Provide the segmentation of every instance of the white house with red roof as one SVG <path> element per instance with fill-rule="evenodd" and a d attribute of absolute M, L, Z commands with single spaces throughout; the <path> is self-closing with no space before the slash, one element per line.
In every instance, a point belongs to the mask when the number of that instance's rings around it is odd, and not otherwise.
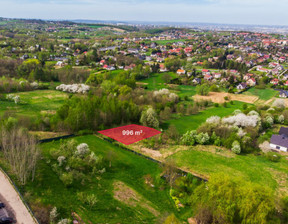
<path fill-rule="evenodd" d="M 271 80 L 270 83 L 274 85 L 278 85 L 279 81 L 277 78 L 275 78 Z"/>
<path fill-rule="evenodd" d="M 248 79 L 246 83 L 247 83 L 247 85 L 251 86 L 255 86 L 256 84 L 256 80 L 253 78 L 249 78 L 251 79 Z"/>

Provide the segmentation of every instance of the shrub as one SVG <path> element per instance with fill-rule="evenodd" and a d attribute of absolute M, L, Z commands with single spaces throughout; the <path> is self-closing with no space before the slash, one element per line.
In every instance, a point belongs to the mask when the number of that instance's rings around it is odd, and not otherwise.
<path fill-rule="evenodd" d="M 232 150 L 231 148 L 232 152 L 234 152 L 236 154 L 240 154 L 241 152 L 241 147 L 238 141 L 234 141 L 232 144 Z"/>
<path fill-rule="evenodd" d="M 269 161 L 274 162 L 279 162 L 281 160 L 281 156 L 277 153 L 273 152 L 268 152 L 267 154 L 266 152 L 266 157 Z"/>
<path fill-rule="evenodd" d="M 196 137 L 196 141 L 197 143 L 202 145 L 210 143 L 209 142 L 210 138 L 208 134 L 209 133 L 199 133 Z"/>
<path fill-rule="evenodd" d="M 279 115 L 278 118 L 278 122 L 281 124 L 283 124 L 285 120 L 284 115 Z"/>

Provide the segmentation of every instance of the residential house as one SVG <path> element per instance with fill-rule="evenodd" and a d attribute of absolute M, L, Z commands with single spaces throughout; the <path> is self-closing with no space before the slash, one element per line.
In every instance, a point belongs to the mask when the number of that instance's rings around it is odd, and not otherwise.
<path fill-rule="evenodd" d="M 279 97 L 284 98 L 288 98 L 288 91 L 282 90 L 281 90 L 279 94 Z"/>
<path fill-rule="evenodd" d="M 251 86 L 255 86 L 256 84 L 256 80 L 253 78 L 249 78 L 251 79 L 248 79 L 246 83 L 247 83 L 247 85 Z"/>
<path fill-rule="evenodd" d="M 279 81 L 277 78 L 275 78 L 271 80 L 270 83 L 274 85 L 278 85 Z"/>
<path fill-rule="evenodd" d="M 195 84 L 201 84 L 201 78 L 194 78 L 192 82 Z"/>
<path fill-rule="evenodd" d="M 247 88 L 247 84 L 245 83 L 242 83 L 238 84 L 236 88 L 239 90 L 242 90 Z"/>
<path fill-rule="evenodd" d="M 185 70 L 181 69 L 178 69 L 177 72 L 178 75 L 184 75 L 185 74 Z"/>
<path fill-rule="evenodd" d="M 282 127 L 281 126 L 279 133 L 279 135 L 272 135 L 271 139 L 270 140 L 270 147 L 275 150 L 284 152 L 288 152 L 288 128 Z"/>

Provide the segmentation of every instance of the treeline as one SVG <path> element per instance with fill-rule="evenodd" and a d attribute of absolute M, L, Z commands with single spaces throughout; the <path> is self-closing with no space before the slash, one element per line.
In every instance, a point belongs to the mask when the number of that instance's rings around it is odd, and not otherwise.
<path fill-rule="evenodd" d="M 41 61 L 37 59 L 29 59 L 22 62 L 17 60 L 8 60 L 0 59 L 0 76 L 3 76 L 12 78 L 23 79 L 27 80 L 31 82 L 36 81 L 48 82 L 52 81 L 57 82 L 61 82 L 66 84 L 73 83 L 82 83 L 86 81 L 90 74 L 89 70 L 78 68 L 72 68 L 72 66 L 67 66 L 63 68 L 59 69 L 54 69 L 54 67 L 46 65 Z"/>
<path fill-rule="evenodd" d="M 140 114 L 140 110 L 138 106 L 134 103 L 132 101 L 122 100 L 112 94 L 110 95 L 104 95 L 101 97 L 96 96 L 74 97 L 71 99 L 58 110 L 56 115 L 51 120 L 51 125 L 53 129 L 60 130 L 69 130 L 74 132 L 81 130 L 98 130 L 113 126 L 114 125 L 119 125 L 129 123 L 139 123 Z"/>

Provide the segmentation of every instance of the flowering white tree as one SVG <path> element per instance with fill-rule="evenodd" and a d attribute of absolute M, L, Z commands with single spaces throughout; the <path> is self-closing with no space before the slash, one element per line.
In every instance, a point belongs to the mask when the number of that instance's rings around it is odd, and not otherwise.
<path fill-rule="evenodd" d="M 232 144 L 232 150 L 231 148 L 232 152 L 234 152 L 236 154 L 240 154 L 241 152 L 241 147 L 238 141 L 234 141 Z"/>
<path fill-rule="evenodd" d="M 57 159 L 59 167 L 60 166 L 62 166 L 66 158 L 65 156 L 59 156 Z"/>
<path fill-rule="evenodd" d="M 273 102 L 272 106 L 278 108 L 284 109 L 285 107 L 285 101 L 282 99 L 277 99 Z"/>
<path fill-rule="evenodd" d="M 174 93 L 171 93 L 168 89 L 164 88 L 157 91 L 154 91 L 153 94 L 154 97 L 163 96 L 167 96 L 169 100 L 173 102 L 177 102 L 179 99 L 178 95 Z"/>
<path fill-rule="evenodd" d="M 239 128 L 238 133 L 237 131 L 237 135 L 241 138 L 245 136 L 246 134 L 245 130 L 244 132 L 242 128 Z"/>
<path fill-rule="evenodd" d="M 279 115 L 278 120 L 279 123 L 283 124 L 285 119 L 284 115 Z"/>
<path fill-rule="evenodd" d="M 83 93 L 83 94 L 87 93 L 90 89 L 91 88 L 87 85 L 83 84 L 74 84 L 68 85 L 62 84 L 58 86 L 57 85 L 56 90 L 59 90 L 64 92 L 75 93 Z"/>
<path fill-rule="evenodd" d="M 274 120 L 272 116 L 268 115 L 267 117 L 266 115 L 265 122 L 270 126 L 272 126 L 274 124 Z"/>
<path fill-rule="evenodd" d="M 77 150 L 76 150 L 75 154 L 79 156 L 84 156 L 90 152 L 89 146 L 85 143 L 82 143 L 77 146 Z"/>
<path fill-rule="evenodd" d="M 218 116 L 212 116 L 207 119 L 206 120 L 207 123 L 214 124 L 219 124 L 221 122 L 221 118 Z"/>
<path fill-rule="evenodd" d="M 39 85 L 37 82 L 34 82 L 29 85 L 34 89 L 38 89 Z"/>
<path fill-rule="evenodd" d="M 253 110 L 251 111 L 246 115 L 250 116 L 254 115 L 259 116 L 259 113 L 257 111 Z"/>
<path fill-rule="evenodd" d="M 17 94 L 14 98 L 15 105 L 16 103 L 17 105 L 20 101 L 20 96 L 18 95 Z"/>
<path fill-rule="evenodd" d="M 58 214 L 56 206 L 55 208 L 54 206 L 50 212 L 50 221 L 52 224 L 55 223 L 57 218 L 59 214 Z"/>
<path fill-rule="evenodd" d="M 151 108 L 151 107 L 146 110 L 148 111 L 143 111 L 141 115 L 140 122 L 145 126 L 156 128 L 160 127 L 159 126 L 159 122 L 157 118 L 157 115 L 153 108 Z"/>
<path fill-rule="evenodd" d="M 10 101 L 14 101 L 15 104 L 18 104 L 20 101 L 20 96 L 19 95 L 9 94 L 7 96 L 6 94 L 6 99 Z"/>
<path fill-rule="evenodd" d="M 256 127 L 258 123 L 259 119 L 260 118 L 256 115 L 252 115 L 248 116 L 242 113 L 226 118 L 223 118 L 222 121 L 223 122 L 231 125 L 244 127 L 248 127 L 248 126 L 252 127 Z"/>

